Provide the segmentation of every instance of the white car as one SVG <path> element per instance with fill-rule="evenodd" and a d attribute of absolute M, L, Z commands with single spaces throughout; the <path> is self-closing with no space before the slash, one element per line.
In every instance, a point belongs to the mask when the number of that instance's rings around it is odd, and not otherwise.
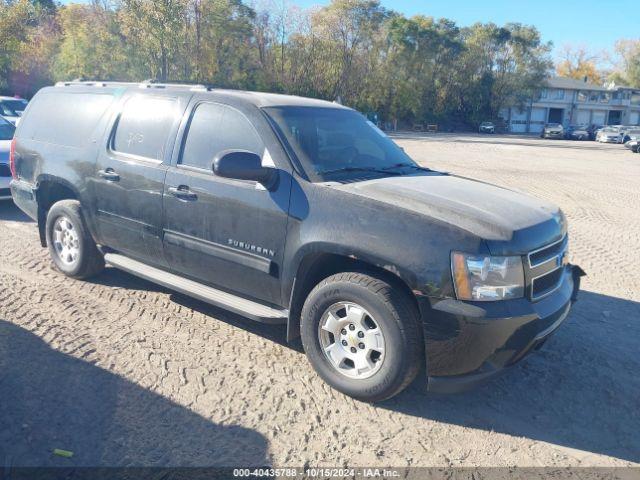
<path fill-rule="evenodd" d="M 603 143 L 621 143 L 622 135 L 620 129 L 616 127 L 606 127 L 600 130 L 599 130 L 596 136 L 596 141 Z"/>
<path fill-rule="evenodd" d="M 0 115 L 13 124 L 17 125 L 22 114 L 28 105 L 28 101 L 24 99 L 12 97 L 0 96 Z"/>
<path fill-rule="evenodd" d="M 11 123 L 0 116 L 0 200 L 11 199 L 11 194 L 9 188 L 9 184 L 11 180 L 11 174 L 9 164 L 9 158 L 11 142 L 13 138 L 15 130 L 15 126 Z"/>

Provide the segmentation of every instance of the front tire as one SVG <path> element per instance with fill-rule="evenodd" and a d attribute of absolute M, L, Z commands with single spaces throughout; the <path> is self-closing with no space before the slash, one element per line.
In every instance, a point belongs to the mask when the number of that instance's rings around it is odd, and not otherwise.
<path fill-rule="evenodd" d="M 396 395 L 414 380 L 423 362 L 423 339 L 417 309 L 410 295 L 381 278 L 358 272 L 346 272 L 331 276 L 319 283 L 311 292 L 305 302 L 302 312 L 301 336 L 304 349 L 313 367 L 323 380 L 334 388 L 356 399 L 369 402 L 381 401 Z"/>
<path fill-rule="evenodd" d="M 76 200 L 63 200 L 54 204 L 50 209 L 47 215 L 46 226 L 46 234 L 47 244 L 51 257 L 56 268 L 69 277 L 80 279 L 88 278 L 101 272 L 104 267 L 104 260 L 88 230 L 83 218 L 80 203 Z"/>

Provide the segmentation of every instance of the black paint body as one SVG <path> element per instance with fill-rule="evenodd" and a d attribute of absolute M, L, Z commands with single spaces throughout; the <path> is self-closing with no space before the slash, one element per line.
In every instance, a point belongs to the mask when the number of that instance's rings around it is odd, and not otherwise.
<path fill-rule="evenodd" d="M 509 190 L 437 172 L 418 172 L 396 177 L 354 178 L 350 181 L 312 183 L 261 108 L 291 104 L 330 108 L 344 108 L 321 101 L 255 93 L 179 88 L 161 88 L 114 84 L 101 86 L 69 85 L 42 89 L 31 102 L 16 132 L 16 177 L 11 186 L 15 203 L 33 218 L 43 222 L 43 192 L 58 184 L 80 200 L 90 231 L 98 244 L 142 261 L 253 300 L 296 311 L 291 304 L 294 289 L 303 283 L 301 266 L 316 255 L 331 254 L 379 268 L 402 282 L 417 300 L 424 328 L 427 373 L 435 390 L 455 390 L 457 384 L 473 382 L 514 363 L 546 339 L 546 330 L 565 314 L 576 296 L 579 281 L 578 268 L 566 265 L 560 287 L 542 300 L 532 301 L 530 297 L 498 302 L 462 302 L 455 298 L 449 257 L 452 251 L 498 255 L 522 255 L 561 239 L 567 234 L 556 207 Z M 242 113 L 258 134 L 278 175 L 275 184 L 268 189 L 253 181 L 227 179 L 214 175 L 211 169 L 190 168 L 179 164 L 183 140 L 194 106 L 204 102 L 222 103 Z M 175 114 L 160 158 L 153 161 L 114 153 L 111 138 L 124 103 L 135 95 L 167 96 L 175 100 Z M 76 123 L 87 126 L 77 139 L 73 130 L 52 133 L 43 140 L 42 133 L 65 105 L 86 103 L 100 94 L 100 108 L 87 105 L 74 111 Z M 525 266 L 527 293 L 535 272 Z M 293 327 L 299 319 L 290 318 Z"/>

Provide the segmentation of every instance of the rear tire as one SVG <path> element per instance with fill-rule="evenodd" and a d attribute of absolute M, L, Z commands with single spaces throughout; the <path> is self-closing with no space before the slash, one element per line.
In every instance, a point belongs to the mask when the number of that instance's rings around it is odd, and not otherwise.
<path fill-rule="evenodd" d="M 49 252 L 55 266 L 59 271 L 72 278 L 85 279 L 93 276 L 101 272 L 105 266 L 103 256 L 98 249 L 90 234 L 83 217 L 80 202 L 76 200 L 63 200 L 54 204 L 50 209 L 47 215 L 46 226 L 46 236 Z"/>
<path fill-rule="evenodd" d="M 302 309 L 301 328 L 302 343 L 312 366 L 324 381 L 334 388 L 356 399 L 369 402 L 381 401 L 396 395 L 414 380 L 424 361 L 423 353 L 424 349 L 422 330 L 417 309 L 408 294 L 381 278 L 367 274 L 355 272 L 346 272 L 331 276 L 319 283 L 308 296 Z"/>

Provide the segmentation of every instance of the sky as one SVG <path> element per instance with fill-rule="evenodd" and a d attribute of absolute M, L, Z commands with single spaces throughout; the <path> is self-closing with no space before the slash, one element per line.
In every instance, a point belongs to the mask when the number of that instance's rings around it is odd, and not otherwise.
<path fill-rule="evenodd" d="M 467 26 L 477 22 L 493 22 L 499 25 L 510 22 L 517 22 L 536 26 L 540 32 L 544 41 L 553 41 L 555 54 L 566 44 L 583 45 L 590 51 L 612 50 L 616 40 L 623 38 L 640 38 L 639 0 L 467 0 L 381 0 L 382 5 L 389 9 L 401 12 L 408 16 L 420 14 L 437 18 L 446 18 L 454 20 L 459 26 Z M 305 7 L 328 4 L 330 1 L 310 0 L 291 0 L 292 3 Z"/>

